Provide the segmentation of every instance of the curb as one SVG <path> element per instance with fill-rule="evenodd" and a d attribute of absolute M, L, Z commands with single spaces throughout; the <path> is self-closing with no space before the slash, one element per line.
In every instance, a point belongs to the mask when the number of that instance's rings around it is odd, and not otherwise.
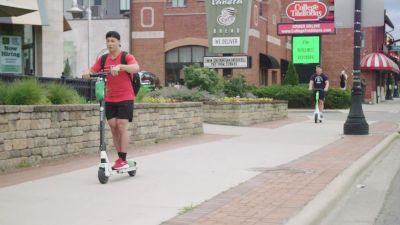
<path fill-rule="evenodd" d="M 379 157 L 396 138 L 400 136 L 398 130 L 387 137 L 381 142 L 346 169 L 335 178 L 302 209 L 298 214 L 291 218 L 284 225 L 318 225 L 321 219 L 323 219 L 329 213 L 332 206 L 339 202 L 343 193 L 347 191 L 353 183 L 356 178 L 369 166 L 369 164 Z"/>

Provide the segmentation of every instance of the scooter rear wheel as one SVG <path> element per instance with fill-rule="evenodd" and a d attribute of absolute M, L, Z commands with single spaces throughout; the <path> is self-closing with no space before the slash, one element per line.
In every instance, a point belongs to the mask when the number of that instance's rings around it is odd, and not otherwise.
<path fill-rule="evenodd" d="M 109 176 L 108 178 L 105 174 L 105 168 L 99 168 L 98 173 L 98 178 L 100 183 L 102 184 L 106 184 L 108 182 Z"/>
<path fill-rule="evenodd" d="M 130 171 L 128 172 L 129 176 L 134 177 L 136 174 L 136 170 L 132 170 L 134 171 Z"/>
<path fill-rule="evenodd" d="M 314 119 L 315 123 L 318 123 L 319 117 L 318 119 L 318 115 L 316 112 L 314 115 Z"/>

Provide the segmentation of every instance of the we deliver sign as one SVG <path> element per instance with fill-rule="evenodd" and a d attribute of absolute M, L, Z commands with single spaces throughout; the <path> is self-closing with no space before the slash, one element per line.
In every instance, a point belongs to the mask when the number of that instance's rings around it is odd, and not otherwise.
<path fill-rule="evenodd" d="M 295 21 L 317 21 L 325 17 L 327 13 L 327 7 L 324 3 L 316 1 L 294 1 L 294 2 L 288 5 L 286 9 L 286 13 L 289 18 Z"/>

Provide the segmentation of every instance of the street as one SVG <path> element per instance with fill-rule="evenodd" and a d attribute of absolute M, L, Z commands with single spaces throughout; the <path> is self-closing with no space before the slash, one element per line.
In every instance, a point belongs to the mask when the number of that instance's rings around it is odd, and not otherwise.
<path fill-rule="evenodd" d="M 398 191 L 400 187 L 400 157 L 400 140 L 398 137 L 387 149 L 384 153 L 371 164 L 367 170 L 363 171 L 361 175 L 354 182 L 348 192 L 344 194 L 338 204 L 332 208 L 329 214 L 322 220 L 321 225 L 373 225 L 391 225 L 400 224 L 400 195 Z"/>
<path fill-rule="evenodd" d="M 378 217 L 375 225 L 389 225 L 400 224 L 400 192 L 397 190 L 400 190 L 400 172 L 398 172 L 392 183 L 392 185 L 388 194 L 387 194 L 383 208 Z"/>

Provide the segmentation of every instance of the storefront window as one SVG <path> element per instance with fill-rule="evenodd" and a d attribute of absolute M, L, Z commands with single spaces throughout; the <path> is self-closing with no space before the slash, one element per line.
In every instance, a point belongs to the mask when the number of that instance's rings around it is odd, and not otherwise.
<path fill-rule="evenodd" d="M 0 73 L 14 74 L 19 75 L 34 75 L 35 71 L 34 50 L 34 35 L 33 26 L 29 25 L 0 24 L 0 49 L 1 53 L 0 64 Z"/>
<path fill-rule="evenodd" d="M 174 49 L 174 50 L 169 51 L 167 54 L 166 62 L 169 63 L 177 63 L 179 62 L 178 55 L 178 49 Z"/>
<path fill-rule="evenodd" d="M 203 64 L 203 56 L 213 56 L 213 54 L 209 53 L 208 48 L 200 46 L 184 46 L 182 47 L 176 48 L 167 52 L 166 55 L 166 85 L 183 84 L 183 70 L 184 66 L 188 66 L 192 65 L 196 63 L 202 66 Z"/>
<path fill-rule="evenodd" d="M 193 47 L 192 50 L 193 50 L 192 55 L 192 61 L 198 63 L 199 63 L 203 62 L 203 58 L 205 54 L 204 48 L 202 47 Z"/>
<path fill-rule="evenodd" d="M 191 47 L 185 47 L 183 48 L 179 48 L 179 62 L 184 63 L 190 63 L 191 61 Z"/>

